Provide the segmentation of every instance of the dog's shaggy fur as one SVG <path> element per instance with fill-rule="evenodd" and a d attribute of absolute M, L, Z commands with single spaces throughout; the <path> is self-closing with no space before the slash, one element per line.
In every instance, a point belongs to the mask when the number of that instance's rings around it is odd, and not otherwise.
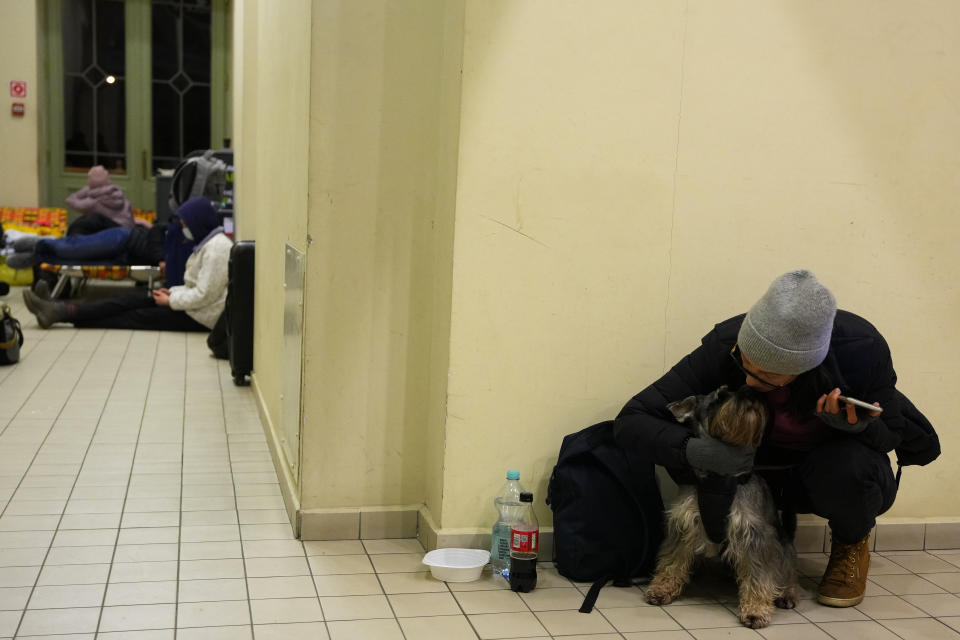
<path fill-rule="evenodd" d="M 739 619 L 746 627 L 759 628 L 767 626 L 776 607 L 793 609 L 797 600 L 797 584 L 793 538 L 795 531 L 795 514 L 784 514 L 782 523 L 766 481 L 754 473 L 746 482 L 737 486 L 726 527 L 726 542 L 722 546 L 710 541 L 702 525 L 696 487 L 682 486 L 677 502 L 667 512 L 666 536 L 660 550 L 655 574 L 646 591 L 647 603 L 659 605 L 667 604 L 678 598 L 689 579 L 696 556 L 718 556 L 735 570 L 739 587 Z M 705 433 L 729 444 L 754 447 L 759 445 L 767 419 L 766 405 L 748 389 L 734 393 L 722 388 L 707 396 L 693 396 L 668 406 L 678 420 L 693 425 L 699 435 Z"/>

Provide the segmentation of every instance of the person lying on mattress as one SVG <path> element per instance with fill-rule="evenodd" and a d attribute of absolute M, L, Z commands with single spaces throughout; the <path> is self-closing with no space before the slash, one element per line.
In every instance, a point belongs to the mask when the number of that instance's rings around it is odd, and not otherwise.
<path fill-rule="evenodd" d="M 150 227 L 136 225 L 132 227 L 115 226 L 89 235 L 80 235 L 54 238 L 28 234 L 22 235 L 12 243 L 14 253 L 7 256 L 7 265 L 15 269 L 28 268 L 44 262 L 62 264 L 71 262 L 84 263 L 94 263 L 98 261 L 108 264 L 147 265 L 157 265 L 164 260 L 164 241 L 165 227 L 161 225 Z"/>

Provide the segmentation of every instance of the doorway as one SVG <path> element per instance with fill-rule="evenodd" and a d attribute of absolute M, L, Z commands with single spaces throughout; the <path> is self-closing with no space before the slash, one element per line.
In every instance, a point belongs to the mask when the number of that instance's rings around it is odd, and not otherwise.
<path fill-rule="evenodd" d="M 134 208 L 155 210 L 156 177 L 159 170 L 172 169 L 186 154 L 195 149 L 220 148 L 228 136 L 229 41 L 227 0 L 45 0 L 47 111 L 47 174 L 45 200 L 50 206 L 62 206 L 67 195 L 86 185 L 88 168 L 98 164 L 107 167 L 113 183 L 122 187 Z"/>

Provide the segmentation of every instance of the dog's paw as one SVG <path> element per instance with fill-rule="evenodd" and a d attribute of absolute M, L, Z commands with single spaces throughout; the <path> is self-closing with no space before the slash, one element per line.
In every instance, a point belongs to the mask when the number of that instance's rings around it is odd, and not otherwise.
<path fill-rule="evenodd" d="M 742 624 L 747 627 L 753 629 L 763 628 L 769 625 L 771 616 L 773 612 L 773 608 L 768 605 L 763 605 L 752 603 L 747 605 L 741 604 L 739 618 Z"/>
<path fill-rule="evenodd" d="M 797 605 L 798 599 L 795 587 L 790 587 L 785 589 L 782 595 L 774 600 L 774 604 L 777 608 L 784 609 L 794 609 Z"/>
<path fill-rule="evenodd" d="M 745 626 L 752 629 L 757 629 L 767 627 L 770 621 L 769 618 L 761 615 L 751 615 L 741 614 L 740 619 L 741 623 Z"/>
<path fill-rule="evenodd" d="M 646 602 L 652 605 L 666 605 L 674 601 L 680 595 L 676 590 L 668 588 L 663 585 L 649 586 L 645 593 L 645 598 Z"/>
<path fill-rule="evenodd" d="M 665 594 L 647 592 L 645 595 L 645 599 L 648 604 L 655 605 L 666 605 L 672 602 L 675 598 L 673 595 L 664 593 Z"/>

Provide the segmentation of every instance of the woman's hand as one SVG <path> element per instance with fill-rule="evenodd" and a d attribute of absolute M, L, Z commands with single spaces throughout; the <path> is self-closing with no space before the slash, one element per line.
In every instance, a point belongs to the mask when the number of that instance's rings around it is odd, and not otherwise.
<path fill-rule="evenodd" d="M 841 415 L 839 396 L 841 392 L 840 388 L 836 388 L 828 394 L 823 394 L 817 401 L 816 410 L 817 416 L 830 427 L 849 433 L 854 434 L 862 432 L 881 412 L 870 411 L 868 416 L 858 416 L 854 404 L 845 403 L 846 407 L 845 416 Z M 875 405 L 880 406 L 875 401 Z"/>
<path fill-rule="evenodd" d="M 169 306 L 169 300 L 170 290 L 166 288 L 160 288 L 152 291 L 152 296 L 156 305 L 159 306 Z"/>

